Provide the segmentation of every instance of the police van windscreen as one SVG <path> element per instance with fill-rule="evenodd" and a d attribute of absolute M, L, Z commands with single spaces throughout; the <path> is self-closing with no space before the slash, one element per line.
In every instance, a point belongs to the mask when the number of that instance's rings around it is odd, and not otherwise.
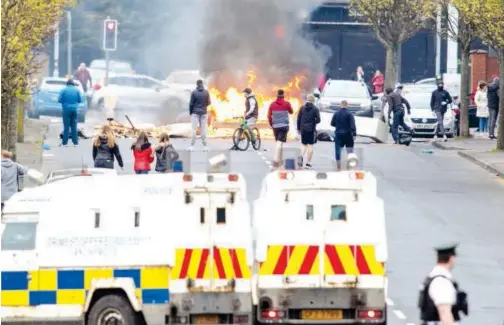
<path fill-rule="evenodd" d="M 4 228 L 2 233 L 1 244 L 1 249 L 4 251 L 20 251 L 31 250 L 35 249 L 36 240 L 37 224 L 36 222 L 9 222 L 4 224 Z"/>

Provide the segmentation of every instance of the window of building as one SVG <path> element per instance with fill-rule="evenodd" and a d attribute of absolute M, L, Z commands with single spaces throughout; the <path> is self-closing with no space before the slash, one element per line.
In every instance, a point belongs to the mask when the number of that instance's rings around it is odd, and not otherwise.
<path fill-rule="evenodd" d="M 345 221 L 347 220 L 346 215 L 346 206 L 342 205 L 331 205 L 331 219 L 329 220 L 333 221 L 338 220 Z"/>

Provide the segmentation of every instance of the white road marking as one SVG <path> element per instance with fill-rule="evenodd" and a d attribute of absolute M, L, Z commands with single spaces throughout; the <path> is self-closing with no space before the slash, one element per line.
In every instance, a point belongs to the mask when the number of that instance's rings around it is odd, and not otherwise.
<path fill-rule="evenodd" d="M 398 318 L 402 320 L 405 320 L 406 318 L 405 314 L 400 311 L 401 310 L 395 310 L 394 308 L 393 312 L 396 316 Z"/>
<path fill-rule="evenodd" d="M 387 298 L 386 299 L 386 304 L 389 306 L 394 306 L 394 303 L 391 299 Z"/>

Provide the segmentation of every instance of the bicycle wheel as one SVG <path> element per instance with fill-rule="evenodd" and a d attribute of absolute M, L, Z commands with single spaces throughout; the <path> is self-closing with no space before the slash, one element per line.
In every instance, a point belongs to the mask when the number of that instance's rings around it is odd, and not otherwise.
<path fill-rule="evenodd" d="M 259 150 L 261 146 L 261 142 L 260 133 L 258 129 L 253 127 L 252 132 L 254 136 L 255 141 L 252 142 L 252 145 L 255 150 Z"/>
<path fill-rule="evenodd" d="M 234 131 L 233 136 L 233 142 L 236 147 L 241 151 L 246 151 L 250 145 L 250 141 L 249 137 L 242 128 L 238 128 Z"/>

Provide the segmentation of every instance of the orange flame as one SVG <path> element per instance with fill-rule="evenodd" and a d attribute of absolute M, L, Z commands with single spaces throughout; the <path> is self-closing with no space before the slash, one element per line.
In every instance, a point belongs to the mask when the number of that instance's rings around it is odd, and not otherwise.
<path fill-rule="evenodd" d="M 282 86 L 272 86 L 266 82 L 262 83 L 258 80 L 258 75 L 251 70 L 246 73 L 247 82 L 246 80 L 247 88 L 251 88 L 259 105 L 259 113 L 258 120 L 263 121 L 267 120 L 267 112 L 269 107 L 276 99 L 276 93 L 279 88 L 285 90 L 285 100 L 289 101 L 295 113 L 297 112 L 302 105 L 302 93 L 301 84 L 306 78 L 301 75 L 295 76 L 286 84 Z M 234 87 L 229 87 L 221 92 L 216 87 L 210 87 L 209 90 L 212 104 L 210 109 L 214 112 L 217 121 L 225 121 L 243 117 L 245 112 L 245 98 L 241 90 Z"/>

